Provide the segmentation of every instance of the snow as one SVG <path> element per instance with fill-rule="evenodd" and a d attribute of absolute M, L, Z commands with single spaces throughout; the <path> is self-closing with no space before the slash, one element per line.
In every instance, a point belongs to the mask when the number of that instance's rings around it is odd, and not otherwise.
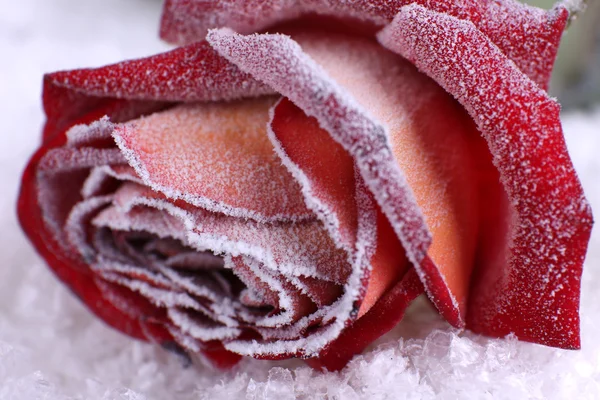
<path fill-rule="evenodd" d="M 0 102 L 3 118 L 0 153 L 0 266 L 0 400 L 70 400 L 75 399 L 110 400 L 306 398 L 377 399 L 386 397 L 412 399 L 449 398 L 577 398 L 600 398 L 600 345 L 596 339 L 600 333 L 600 295 L 596 289 L 600 282 L 600 234 L 594 229 L 582 282 L 582 351 L 563 351 L 520 342 L 513 339 L 494 340 L 467 333 L 458 334 L 423 303 L 415 304 L 403 322 L 369 351 L 358 357 L 341 373 L 317 373 L 298 361 L 272 362 L 246 359 L 230 373 L 215 371 L 199 362 L 191 366 L 184 359 L 153 345 L 137 342 L 110 329 L 94 318 L 52 275 L 31 248 L 18 227 L 14 210 L 19 177 L 25 162 L 39 142 L 39 132 L 43 120 L 40 97 L 42 73 L 67 68 L 94 66 L 164 50 L 166 46 L 156 39 L 159 3 L 152 0 L 23 0 L 19 2 L 0 0 Z M 597 156 L 600 146 L 600 107 L 592 113 L 581 112 L 563 115 L 568 144 L 592 207 L 600 211 L 600 161 Z"/>

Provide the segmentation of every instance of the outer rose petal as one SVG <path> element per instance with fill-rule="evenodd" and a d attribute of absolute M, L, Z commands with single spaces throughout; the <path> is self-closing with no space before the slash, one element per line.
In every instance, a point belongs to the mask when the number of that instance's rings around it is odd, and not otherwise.
<path fill-rule="evenodd" d="M 94 69 L 85 69 L 52 73 L 44 76 L 44 87 L 43 102 L 48 121 L 45 131 L 44 138 L 51 136 L 66 127 L 69 121 L 75 120 L 87 113 L 114 104 L 114 111 L 122 113 L 125 106 L 131 104 L 147 108 L 155 106 L 145 112 L 152 112 L 165 106 L 169 102 L 230 100 L 272 93 L 271 89 L 259 83 L 220 56 L 205 42 L 201 42 L 150 57 L 129 61 Z M 131 119 L 141 113 L 137 112 L 120 118 L 113 118 L 113 123 Z M 116 103 L 110 99 L 128 99 Z"/>
<path fill-rule="evenodd" d="M 354 18 L 371 22 L 378 26 L 382 26 L 390 22 L 402 6 L 415 3 L 434 11 L 443 13 L 472 22 L 498 46 L 518 67 L 541 87 L 546 89 L 562 32 L 565 26 L 569 13 L 562 3 L 548 12 L 521 3 L 515 0 L 373 0 L 340 1 L 332 0 L 201 0 L 167 0 L 164 7 L 161 25 L 161 37 L 177 44 L 190 43 L 204 38 L 210 28 L 228 27 L 245 34 L 263 30 L 275 24 L 293 19 L 306 14 L 328 15 L 338 18 Z"/>
<path fill-rule="evenodd" d="M 504 336 L 512 331 L 521 339 L 558 347 L 579 348 L 579 297 L 582 266 L 592 225 L 591 211 L 568 155 L 560 123 L 558 105 L 521 72 L 494 44 L 470 23 L 414 5 L 404 7 L 391 24 L 379 36 L 380 41 L 387 47 L 408 58 L 461 102 L 476 122 L 488 143 L 510 202 L 511 220 L 507 251 L 483 254 L 472 289 L 467 326 L 475 331 L 494 336 Z M 488 248 L 490 236 L 483 236 L 484 246 Z M 495 227 L 483 226 L 484 234 Z"/>

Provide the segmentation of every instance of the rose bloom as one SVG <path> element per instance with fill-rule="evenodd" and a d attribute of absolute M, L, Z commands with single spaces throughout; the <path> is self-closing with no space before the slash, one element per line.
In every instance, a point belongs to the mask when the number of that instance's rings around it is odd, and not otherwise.
<path fill-rule="evenodd" d="M 219 1 L 167 0 L 161 29 L 162 37 L 184 46 L 160 55 L 99 68 L 59 72 L 44 76 L 43 104 L 47 117 L 42 143 L 24 172 L 18 208 L 22 226 L 50 267 L 102 320 L 128 335 L 206 357 L 219 367 L 233 366 L 242 356 L 270 359 L 301 357 L 315 367 L 338 369 L 400 320 L 408 304 L 423 292 L 451 325 L 498 338 L 513 332 L 519 339 L 563 348 L 578 349 L 580 275 L 592 224 L 591 212 L 567 152 L 559 119 L 559 105 L 545 93 L 559 40 L 570 13 L 561 3 L 547 12 L 508 0 L 332 1 Z"/>

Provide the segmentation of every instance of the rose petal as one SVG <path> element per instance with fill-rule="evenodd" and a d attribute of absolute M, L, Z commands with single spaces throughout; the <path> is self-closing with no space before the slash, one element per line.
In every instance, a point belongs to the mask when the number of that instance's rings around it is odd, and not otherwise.
<path fill-rule="evenodd" d="M 558 4 L 552 9 L 547 11 L 512 0 L 487 1 L 487 7 L 484 11 L 484 17 L 479 25 L 473 21 L 480 30 L 510 59 L 515 63 L 520 70 L 544 90 L 548 90 L 551 75 L 561 38 L 569 16 L 569 12 L 562 3 Z"/>
<path fill-rule="evenodd" d="M 228 100 L 273 93 L 270 89 L 241 72 L 233 65 L 221 57 L 205 42 L 201 42 L 142 59 L 127 61 L 95 69 L 86 69 L 58 72 L 45 75 L 44 80 L 43 100 L 44 108 L 48 121 L 44 130 L 44 138 L 50 137 L 71 125 L 76 120 L 93 111 L 97 119 L 110 114 L 112 122 L 122 122 L 135 118 L 141 114 L 149 113 L 162 109 L 171 102 L 182 101 L 208 101 Z"/>
<path fill-rule="evenodd" d="M 336 339 L 320 352 L 318 357 L 305 360 L 312 368 L 324 368 L 330 371 L 341 370 L 355 354 L 362 352 L 369 344 L 390 330 L 401 320 L 408 305 L 419 295 L 424 291 L 423 287 L 418 276 L 413 269 L 409 269 L 401 281 L 383 295 L 371 309 L 366 314 L 344 330 Z"/>
<path fill-rule="evenodd" d="M 321 125 L 353 155 L 359 168 L 363 163 L 372 190 L 389 217 L 390 209 L 405 201 L 406 193 L 391 194 L 389 177 L 384 188 L 378 184 L 386 174 L 394 173 L 400 165 L 433 233 L 433 242 L 429 252 L 430 262 L 423 264 L 411 252 L 417 244 L 412 237 L 407 246 L 406 231 L 401 231 L 403 222 L 395 213 L 391 222 L 422 278 L 430 296 L 438 308 L 450 322 L 457 326 L 463 326 L 475 248 L 478 210 L 470 150 L 469 137 L 477 137 L 468 118 L 446 93 L 406 62 L 365 39 L 330 34 L 326 36 L 316 33 L 294 35 L 308 54 L 318 62 L 318 67 L 303 53 L 299 54 L 291 51 L 285 37 L 268 35 L 220 38 L 217 48 L 240 64 L 241 68 L 270 84 L 299 104 L 310 114 L 316 115 Z M 283 121 L 272 127 L 276 136 L 282 133 L 283 152 L 293 152 L 291 162 L 298 165 L 313 187 L 311 195 L 329 207 L 351 229 L 353 222 L 341 213 L 353 194 L 345 192 L 354 166 L 351 157 L 316 160 L 312 143 L 320 147 L 320 156 L 341 154 L 342 148 L 336 141 L 324 139 L 328 134 L 301 112 L 293 111 L 291 104 L 282 102 L 275 111 L 274 123 L 279 110 L 286 109 Z M 393 155 L 389 160 L 369 150 L 380 144 L 365 143 L 364 138 L 373 135 L 365 125 L 387 136 L 382 147 Z M 276 64 L 240 57 L 248 55 L 246 45 L 256 53 L 279 54 Z M 312 91 L 317 91 L 320 98 L 336 97 L 341 99 L 317 105 Z M 297 81 L 283 83 L 280 69 L 286 69 L 286 76 L 293 76 Z M 332 186 L 331 182 L 339 180 L 343 172 L 347 178 Z M 215 32 L 210 32 L 209 41 L 214 43 Z M 359 114 L 351 119 L 347 110 Z M 429 116 L 433 112 L 440 116 L 434 119 Z M 325 68 L 327 76 L 320 72 L 320 67 Z M 299 68 L 294 73 L 287 68 Z M 355 98 L 360 105 L 352 104 Z"/>
<path fill-rule="evenodd" d="M 230 369 L 242 360 L 242 356 L 238 354 L 232 352 L 225 349 L 221 343 L 216 344 L 211 346 L 211 348 L 201 349 L 202 354 L 208 358 L 211 362 L 214 365 L 218 368 L 225 370 L 229 370 Z"/>
<path fill-rule="evenodd" d="M 257 82 L 248 75 L 243 73 L 213 50 L 206 42 L 199 42 L 191 45 L 175 49 L 171 51 L 144 58 L 122 62 L 94 69 L 83 69 L 51 73 L 45 76 L 45 84 L 69 89 L 88 96 L 108 97 L 122 99 L 156 101 L 214 101 L 235 99 L 273 93 L 269 88 Z"/>
<path fill-rule="evenodd" d="M 94 275 L 80 258 L 78 253 L 74 253 L 71 248 L 66 248 L 64 243 L 57 242 L 53 235 L 48 231 L 42 217 L 37 196 L 36 181 L 33 177 L 35 170 L 35 164 L 31 163 L 25 172 L 18 204 L 18 212 L 21 225 L 38 251 L 54 272 L 62 281 L 68 282 L 71 289 L 87 306 L 94 313 L 105 322 L 121 332 L 140 339 L 147 338 L 141 316 L 158 319 L 162 318 L 157 309 L 140 296 L 124 288 L 118 287 L 112 287 L 113 293 L 119 293 L 120 297 L 127 299 L 126 306 L 120 308 L 116 307 L 110 294 L 105 290 L 104 283 Z M 172 340 L 169 333 L 164 329 L 160 333 L 155 332 L 154 337 L 159 338 L 163 341 Z M 43 149 L 38 155 L 43 154 Z"/>
<path fill-rule="evenodd" d="M 258 320 L 254 323 L 258 326 L 273 327 L 282 327 L 294 323 L 300 318 L 310 314 L 315 311 L 315 304 L 305 295 L 292 285 L 282 276 L 271 272 L 258 262 L 247 257 L 241 257 L 232 257 L 233 269 L 240 278 L 246 283 L 248 287 L 257 290 L 274 309 L 274 313 Z"/>
<path fill-rule="evenodd" d="M 288 100 L 284 99 L 274 108 L 271 124 L 272 140 L 283 161 L 302 184 L 305 198 L 329 229 L 330 234 L 346 247 L 352 247 L 358 238 L 358 215 L 367 212 L 361 209 L 365 205 L 356 202 L 356 179 L 353 159 L 328 133 L 320 128 L 316 119 L 308 117 Z M 408 267 L 403 247 L 398 241 L 392 227 L 379 209 L 377 215 L 377 232 L 373 232 L 377 238 L 377 249 L 371 259 L 371 270 L 362 302 L 357 317 L 364 315 L 390 286 L 395 284 Z"/>
<path fill-rule="evenodd" d="M 283 98 L 272 111 L 272 118 L 270 126 L 270 138 L 285 165 L 301 184 L 306 202 L 320 218 L 332 238 L 353 257 L 361 257 L 357 250 L 366 246 L 376 247 L 375 254 L 370 258 L 371 269 L 357 317 L 360 318 L 390 286 L 394 284 L 404 272 L 408 264 L 402 247 L 388 222 L 378 209 L 370 237 L 377 237 L 377 243 L 368 244 L 360 242 L 365 239 L 359 237 L 359 226 L 361 217 L 373 212 L 373 200 L 362 201 L 361 189 L 365 186 L 360 177 L 356 175 L 353 158 L 326 132 L 319 128 L 316 120 L 308 117 L 288 100 Z M 388 243 L 388 234 L 392 240 Z"/>
<path fill-rule="evenodd" d="M 249 315 L 242 318 L 253 323 L 253 329 L 263 337 L 263 341 L 250 343 L 243 337 L 229 342 L 225 345 L 238 353 L 267 358 L 288 357 L 292 355 L 315 355 L 325 344 L 334 339 L 347 321 L 354 316 L 353 307 L 362 297 L 360 292 L 366 269 L 357 259 L 351 269 L 344 252 L 336 249 L 318 221 L 278 224 L 273 223 L 268 225 L 212 213 L 178 202 L 170 203 L 161 194 L 127 181 L 114 195 L 114 206 L 103 211 L 95 218 L 94 224 L 120 231 L 128 230 L 152 232 L 160 236 L 169 231 L 173 223 L 164 220 L 174 218 L 184 224 L 190 244 L 198 248 L 209 248 L 218 253 L 250 255 L 243 258 L 245 264 L 252 266 L 251 270 L 278 295 L 280 308 L 289 310 L 288 315 L 253 318 Z M 169 293 L 147 282 L 133 281 L 121 275 L 102 275 L 109 279 L 147 296 L 156 304 L 166 307 L 185 307 L 210 315 L 192 297 L 177 293 Z M 315 311 L 309 295 L 304 295 L 294 287 L 294 276 L 311 277 L 344 284 L 344 292 L 340 298 L 310 315 L 297 320 L 300 314 Z M 303 337 L 303 331 L 315 326 L 319 333 L 312 333 L 307 337 Z M 365 235 L 360 222 L 358 237 Z M 282 339 L 274 344 L 268 339 L 276 337 Z M 321 288 L 329 289 L 332 285 L 324 284 Z M 187 286 L 186 292 L 193 293 Z M 281 327 L 283 323 L 291 325 Z M 337 319 L 341 322 L 332 324 Z"/>
<path fill-rule="evenodd" d="M 315 119 L 306 117 L 303 111 L 286 99 L 282 99 L 274 108 L 269 128 L 271 141 L 284 164 L 301 185 L 303 195 L 311 209 L 320 217 L 331 236 L 340 246 L 350 249 L 357 240 L 359 206 L 356 201 L 356 178 L 353 158 L 325 132 L 320 129 Z"/>
<path fill-rule="evenodd" d="M 189 43 L 203 39 L 210 28 L 228 27 L 245 34 L 263 30 L 275 24 L 309 14 L 327 15 L 339 18 L 353 18 L 369 21 L 381 26 L 390 22 L 402 6 L 415 3 L 433 11 L 443 13 L 472 22 L 483 32 L 526 74 L 543 88 L 547 88 L 558 45 L 569 14 L 564 5 L 560 4 L 548 11 L 526 5 L 514 0 L 398 0 L 391 1 L 369 0 L 347 1 L 315 0 L 274 0 L 266 2 L 255 0 L 221 0 L 217 1 L 183 0 L 167 0 L 164 6 L 161 24 L 161 37 L 168 41 L 179 44 Z"/>
<path fill-rule="evenodd" d="M 182 199 L 194 206 L 232 216 L 255 219 L 259 221 L 296 220 L 312 218 L 312 214 L 305 206 L 299 186 L 278 159 L 266 135 L 268 111 L 275 99 L 263 98 L 229 103 L 220 103 L 183 105 L 137 120 L 132 121 L 115 129 L 114 136 L 117 143 L 146 185 L 172 199 Z"/>
<path fill-rule="evenodd" d="M 430 242 L 430 237 L 423 218 L 412 194 L 393 157 L 384 127 L 373 119 L 307 55 L 302 50 L 298 44 L 285 35 L 260 35 L 242 36 L 226 29 L 210 31 L 208 40 L 216 49 L 242 69 L 250 73 L 257 79 L 264 81 L 297 104 L 309 115 L 316 116 L 320 124 L 353 156 L 360 174 L 392 223 L 406 250 L 408 256 L 414 264 L 419 264 L 425 255 Z"/>
<path fill-rule="evenodd" d="M 338 250 L 317 220 L 294 223 L 280 223 L 264 224 L 211 212 L 193 207 L 177 202 L 173 203 L 149 188 L 130 183 L 124 183 L 115 195 L 115 208 L 120 211 L 119 217 L 102 219 L 102 225 L 118 230 L 143 230 L 159 235 L 166 231 L 160 227 L 168 218 L 167 225 L 172 225 L 170 219 L 174 218 L 182 222 L 187 234 L 187 240 L 197 248 L 208 248 L 218 254 L 245 254 L 265 263 L 266 267 L 273 271 L 279 271 L 284 274 L 310 276 L 332 282 L 343 283 L 351 273 L 344 251 Z M 144 206 L 165 211 L 157 214 L 156 220 L 146 216 L 128 220 L 127 213 L 136 206 Z M 160 214 L 166 215 L 160 220 Z"/>
<path fill-rule="evenodd" d="M 178 328 L 174 326 L 169 326 L 168 329 L 175 341 L 163 344 L 163 347 L 174 352 L 178 355 L 183 357 L 186 366 L 192 363 L 188 353 L 193 354 L 201 353 L 207 358 L 214 367 L 224 370 L 229 370 L 241 360 L 242 356 L 228 351 L 224 349 L 222 343 L 216 341 L 212 341 L 208 343 L 202 341 L 194 338 L 190 335 L 182 331 Z"/>
<path fill-rule="evenodd" d="M 391 24 L 378 36 L 381 43 L 411 60 L 459 100 L 476 122 L 487 141 L 510 202 L 511 217 L 507 251 L 483 255 L 472 287 L 467 325 L 475 331 L 494 336 L 504 336 L 512 331 L 521 339 L 558 347 L 579 348 L 579 317 L 578 313 L 581 271 L 592 223 L 591 211 L 568 155 L 560 123 L 558 105 L 529 79 L 484 35 L 471 23 L 414 5 L 404 7 Z M 484 231 L 483 241 L 491 239 Z"/>

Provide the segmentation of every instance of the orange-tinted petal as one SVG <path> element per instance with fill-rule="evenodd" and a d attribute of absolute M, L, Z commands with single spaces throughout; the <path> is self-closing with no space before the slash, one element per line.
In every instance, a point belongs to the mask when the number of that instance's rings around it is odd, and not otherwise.
<path fill-rule="evenodd" d="M 219 103 L 182 105 L 120 126 L 115 130 L 115 137 L 121 149 L 145 184 L 173 199 L 182 199 L 195 206 L 229 215 L 260 220 L 296 220 L 310 217 L 312 213 L 306 208 L 298 184 L 281 164 L 267 137 L 268 111 L 274 101 L 271 97 L 226 103 Z"/>

